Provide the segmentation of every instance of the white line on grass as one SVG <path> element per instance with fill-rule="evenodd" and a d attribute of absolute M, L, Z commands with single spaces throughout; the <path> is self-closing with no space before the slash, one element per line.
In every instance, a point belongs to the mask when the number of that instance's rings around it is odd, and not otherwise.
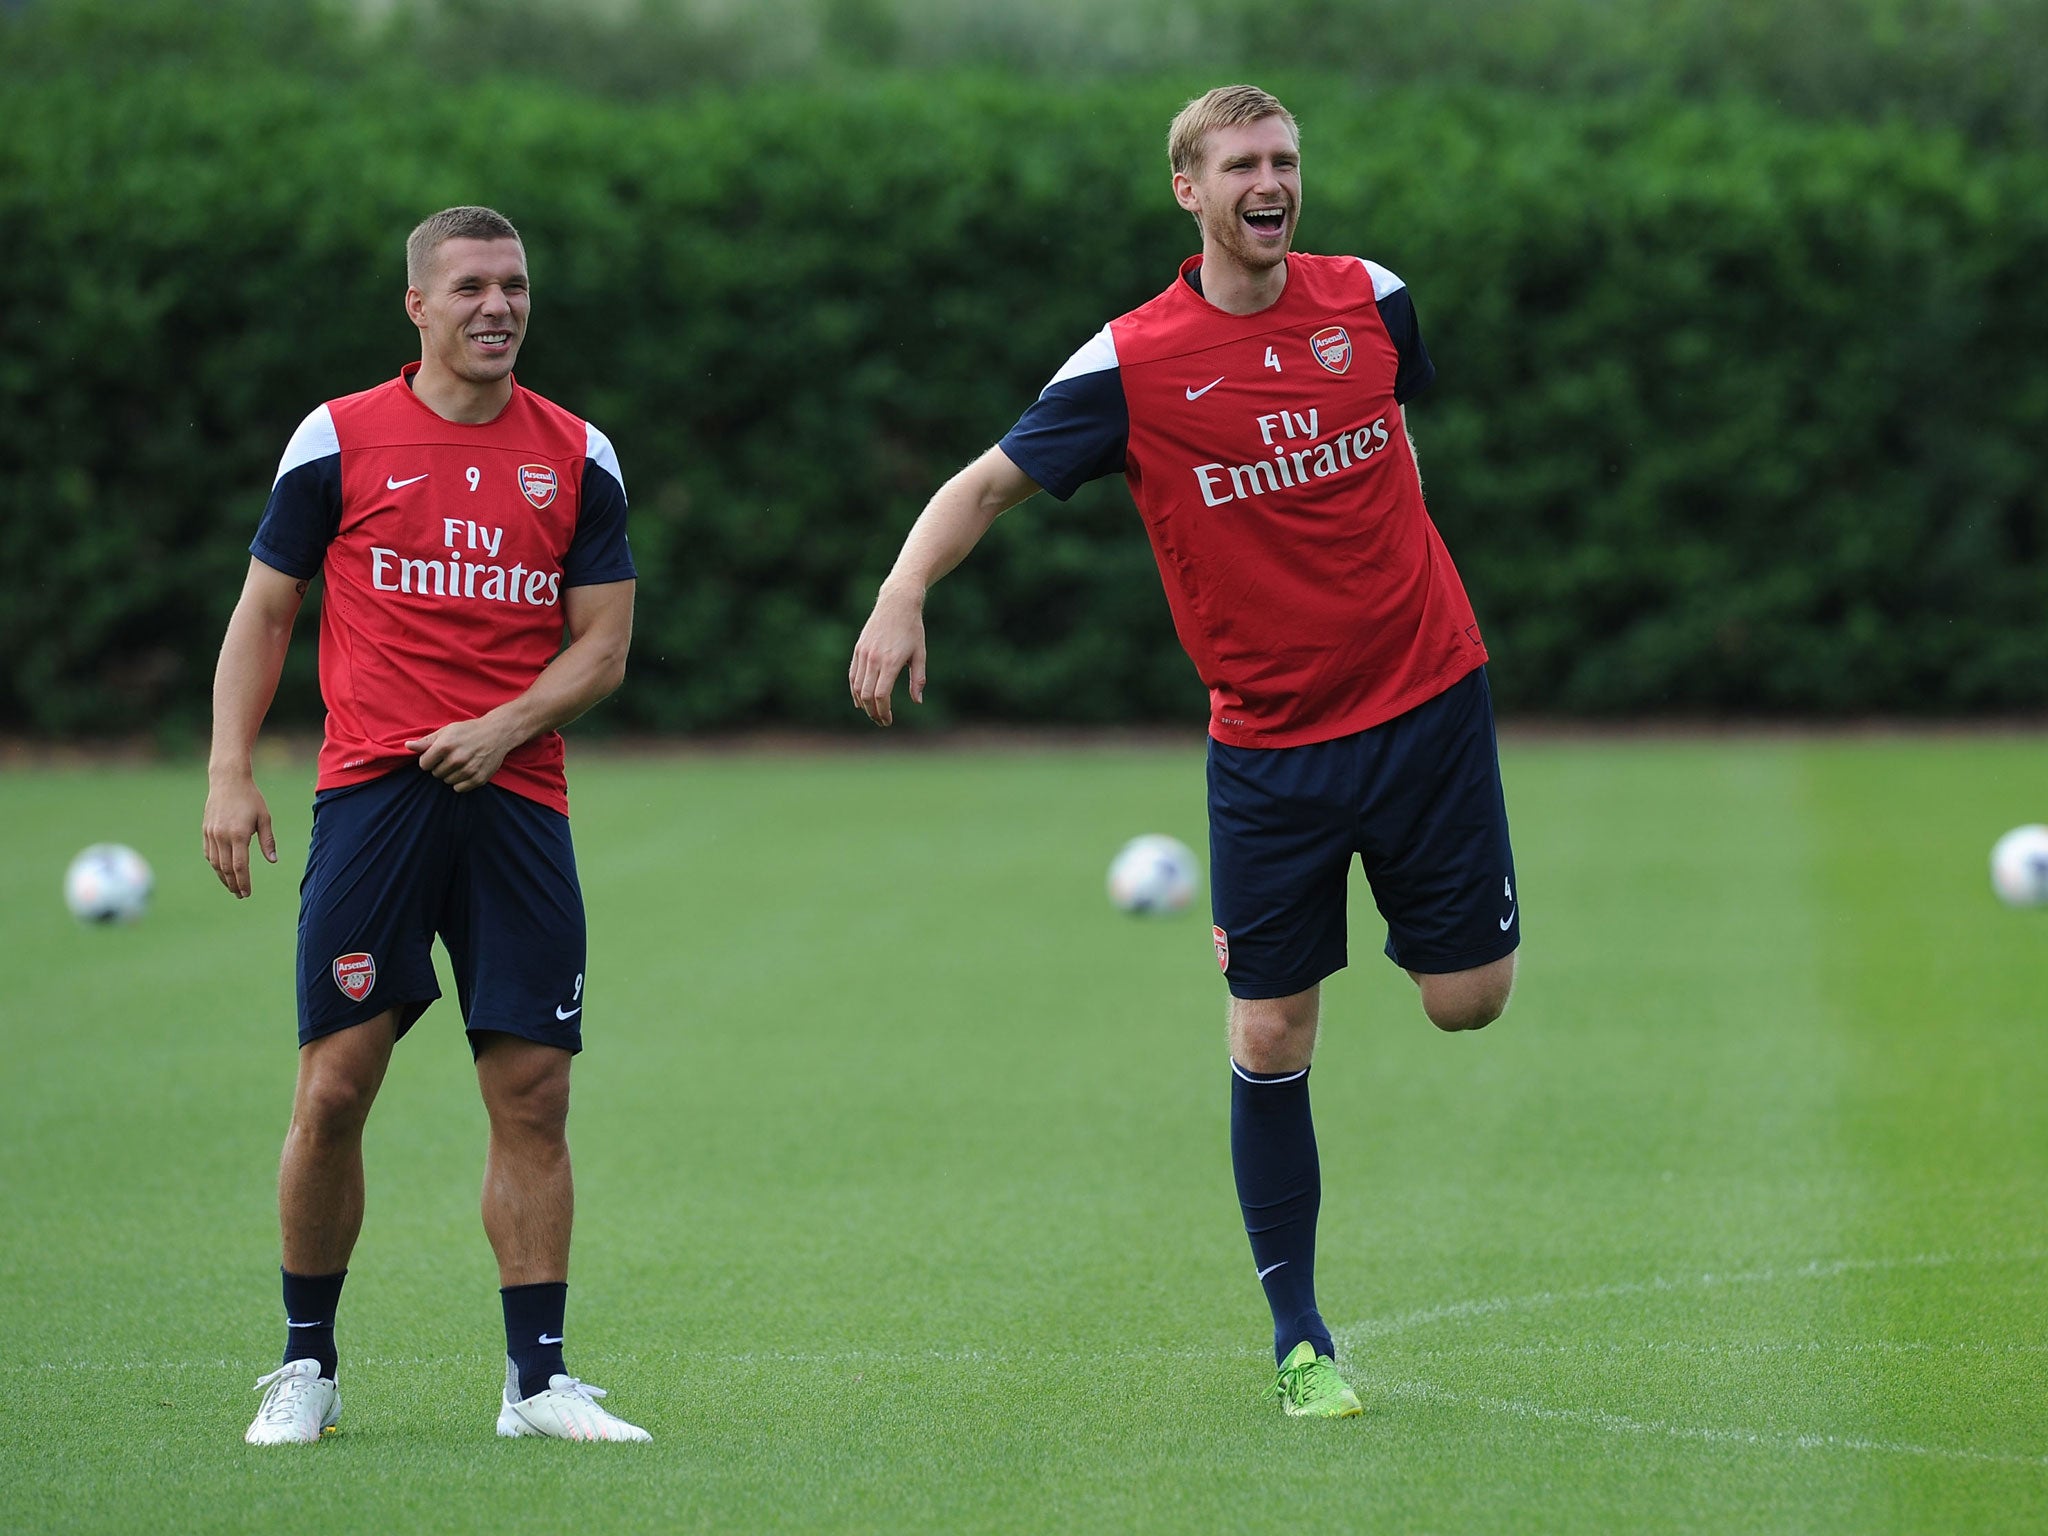
<path fill-rule="evenodd" d="M 1517 1296 L 1486 1298 L 1437 1305 L 1382 1319 L 1369 1319 L 1335 1330 L 1341 1343 L 1354 1344 L 1444 1322 L 1462 1322 L 1486 1316 L 1616 1298 L 1719 1289 L 1792 1280 L 1835 1278 L 1845 1274 L 1965 1265 L 1982 1266 L 2036 1263 L 2048 1258 L 2048 1250 L 2034 1250 L 2012 1254 L 1986 1255 L 1923 1254 L 1897 1258 L 1816 1260 L 1790 1267 L 1769 1266 L 1752 1269 L 1608 1283 L 1569 1291 L 1539 1291 Z"/>
<path fill-rule="evenodd" d="M 1907 1341 L 1795 1340 L 1724 1343 L 1653 1339 L 1624 1342 L 1550 1340 L 1536 1343 L 1453 1345 L 1412 1350 L 1414 1359 L 1460 1359 L 1520 1356 L 1609 1355 L 1674 1355 L 1724 1358 L 1729 1357 L 1805 1354 L 1937 1355 L 2006 1357 L 2048 1353 L 2048 1344 L 2007 1341 Z"/>
<path fill-rule="evenodd" d="M 1526 1401 L 1453 1391 L 1428 1382 L 1394 1380 L 1351 1371 L 1354 1383 L 1369 1393 L 1427 1401 L 1541 1421 L 1580 1424 L 1615 1433 L 1656 1436 L 1714 1444 L 1734 1444 L 1795 1450 L 1833 1449 L 2016 1466 L 2048 1468 L 2048 1457 L 1874 1440 L 1861 1437 L 1698 1426 L 1639 1419 L 1602 1410 L 1551 1407 Z"/>
<path fill-rule="evenodd" d="M 1332 1330 L 1347 1347 L 1442 1323 L 1465 1323 L 1484 1317 L 1615 1298 L 1679 1293 L 1894 1270 L 2038 1263 L 2048 1258 L 2048 1250 L 2030 1250 L 2012 1254 L 1968 1255 L 1933 1253 L 1891 1258 L 1816 1260 L 1802 1264 L 1609 1283 L 1562 1292 L 1546 1291 L 1444 1304 Z M 1613 1433 L 1655 1436 L 1706 1443 L 1747 1445 L 1795 1450 L 1838 1450 L 2012 1466 L 2048 1467 L 2048 1456 L 1984 1451 L 1966 1447 L 1939 1447 L 1858 1437 L 1688 1425 L 1634 1418 L 1604 1410 L 1553 1407 L 1532 1402 L 1454 1391 L 1431 1382 L 1362 1375 L 1354 1368 L 1350 1373 L 1358 1386 L 1391 1396 L 1480 1409 L 1512 1417 L 1586 1425 Z M 1984 1353 L 2040 1351 L 2043 1345 L 1977 1345 Z M 1883 1343 L 1851 1344 L 1843 1347 L 1883 1349 Z M 1649 1344 L 1646 1348 L 1687 1346 Z"/>

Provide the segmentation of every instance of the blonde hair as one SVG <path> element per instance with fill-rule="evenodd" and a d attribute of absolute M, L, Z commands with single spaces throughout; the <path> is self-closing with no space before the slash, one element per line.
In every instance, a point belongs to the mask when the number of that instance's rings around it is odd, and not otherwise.
<path fill-rule="evenodd" d="M 1168 150 L 1172 172 L 1192 178 L 1199 176 L 1209 134 L 1219 129 L 1253 123 L 1273 116 L 1283 119 L 1299 144 L 1299 128 L 1294 118 L 1277 98 L 1257 87 L 1243 84 L 1215 88 L 1185 104 L 1169 125 Z"/>
<path fill-rule="evenodd" d="M 463 205 L 445 209 L 422 221 L 409 235 L 406 245 L 407 284 L 414 289 L 422 288 L 431 257 L 440 245 L 451 239 L 516 240 L 520 238 L 516 229 L 505 217 L 488 207 Z"/>

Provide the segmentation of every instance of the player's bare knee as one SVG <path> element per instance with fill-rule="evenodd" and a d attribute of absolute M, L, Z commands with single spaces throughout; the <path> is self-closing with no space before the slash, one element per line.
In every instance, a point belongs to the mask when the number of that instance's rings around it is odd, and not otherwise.
<path fill-rule="evenodd" d="M 376 1084 L 358 1075 L 339 1068 L 312 1072 L 299 1086 L 294 1107 L 293 1123 L 295 1131 L 322 1141 L 339 1141 L 361 1134 L 375 1096 Z"/>
<path fill-rule="evenodd" d="M 495 1135 L 515 1137 L 527 1143 L 565 1143 L 570 1096 L 566 1056 L 556 1060 L 556 1053 L 528 1053 L 516 1061 L 502 1060 L 481 1076 L 485 1105 Z"/>
<path fill-rule="evenodd" d="M 1515 980 L 1515 957 L 1511 955 L 1480 968 L 1444 974 L 1409 973 L 1419 986 L 1424 1010 L 1433 1025 L 1446 1032 L 1463 1032 L 1485 1028 L 1501 1017 L 1506 1010 Z"/>
<path fill-rule="evenodd" d="M 1262 1073 L 1289 1070 L 1295 1066 L 1296 1036 L 1282 1021 L 1266 1020 L 1234 1030 L 1232 1057 L 1248 1071 Z"/>
<path fill-rule="evenodd" d="M 1229 1015 L 1231 1058 L 1248 1071 L 1261 1073 L 1293 1071 L 1306 1064 L 1313 1050 L 1319 1015 L 1319 995 L 1314 991 L 1280 999 L 1233 999 Z"/>
<path fill-rule="evenodd" d="M 1432 988 L 1425 985 L 1422 998 L 1426 1015 L 1438 1029 L 1453 1033 L 1483 1029 L 1500 1018 L 1506 1010 L 1509 994 L 1507 987 L 1475 989 Z"/>
<path fill-rule="evenodd" d="M 1442 1031 L 1452 1033 L 1483 1029 L 1499 1018 L 1504 1011 L 1504 1000 L 1474 999 L 1451 1003 L 1425 1004 L 1425 1011 L 1431 1022 Z"/>
<path fill-rule="evenodd" d="M 569 1102 L 568 1083 L 564 1080 L 529 1080 L 510 1087 L 502 1085 L 487 1098 L 487 1110 L 494 1132 L 513 1135 L 530 1142 L 565 1141 Z"/>
<path fill-rule="evenodd" d="M 558 1142 L 566 1146 L 566 1124 L 568 1116 L 568 1096 L 565 1088 L 561 1093 L 538 1092 L 520 1101 L 515 1113 L 518 1125 L 525 1134 L 536 1141 Z"/>

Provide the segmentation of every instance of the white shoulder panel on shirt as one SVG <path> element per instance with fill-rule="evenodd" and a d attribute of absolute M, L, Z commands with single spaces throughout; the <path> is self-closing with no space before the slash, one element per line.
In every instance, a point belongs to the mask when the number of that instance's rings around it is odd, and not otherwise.
<path fill-rule="evenodd" d="M 1379 264 L 1368 259 L 1359 258 L 1372 276 L 1376 301 L 1383 300 L 1390 294 L 1399 290 L 1405 286 L 1404 280 L 1396 274 Z"/>
<path fill-rule="evenodd" d="M 587 458 L 595 462 L 616 480 L 624 492 L 622 471 L 614 448 L 607 436 L 593 425 L 586 422 L 587 443 L 586 452 Z"/>
<path fill-rule="evenodd" d="M 281 459 L 273 484 L 298 467 L 339 453 L 338 437 L 327 405 L 322 404 L 304 419 L 289 441 Z"/>
<path fill-rule="evenodd" d="M 1116 368 L 1118 363 L 1114 340 L 1109 325 L 1105 326 L 1072 355 L 1047 385 L 1047 390 L 1066 379 Z"/>

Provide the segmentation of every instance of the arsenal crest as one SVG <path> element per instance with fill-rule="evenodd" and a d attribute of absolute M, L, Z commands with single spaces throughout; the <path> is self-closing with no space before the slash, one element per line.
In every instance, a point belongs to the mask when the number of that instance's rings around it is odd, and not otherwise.
<path fill-rule="evenodd" d="M 1212 925 L 1212 935 L 1217 958 L 1220 969 L 1227 974 L 1229 962 L 1229 949 L 1227 933 L 1222 927 Z"/>
<path fill-rule="evenodd" d="M 1329 326 L 1313 334 L 1308 340 L 1312 354 L 1325 369 L 1335 374 L 1345 374 L 1350 367 L 1353 354 L 1352 343 L 1347 331 L 1342 326 Z"/>
<path fill-rule="evenodd" d="M 365 951 L 339 956 L 332 964 L 332 973 L 336 984 L 352 1001 L 361 1002 L 374 987 L 376 978 L 376 964 L 373 956 Z"/>
<path fill-rule="evenodd" d="M 555 499 L 559 486 L 557 472 L 552 466 L 529 464 L 518 469 L 518 483 L 523 494 L 535 507 L 544 509 Z"/>

